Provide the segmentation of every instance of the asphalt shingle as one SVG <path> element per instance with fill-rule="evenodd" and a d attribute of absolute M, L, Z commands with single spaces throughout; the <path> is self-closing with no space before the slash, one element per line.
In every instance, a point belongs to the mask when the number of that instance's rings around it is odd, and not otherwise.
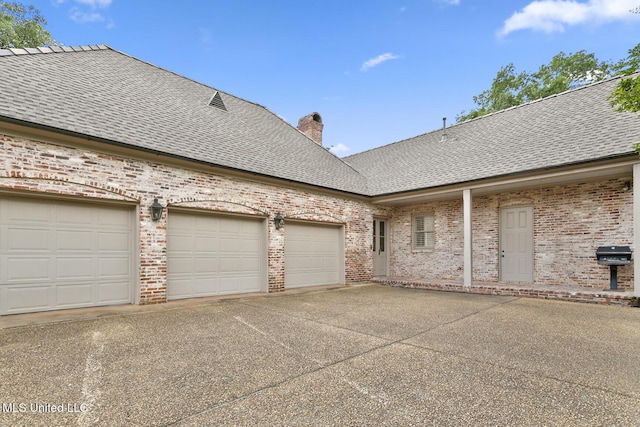
<path fill-rule="evenodd" d="M 367 177 L 370 193 L 379 195 L 435 187 L 592 161 L 634 154 L 633 144 L 640 141 L 640 120 L 636 114 L 615 112 L 609 104 L 608 98 L 619 80 L 614 78 L 483 117 L 451 126 L 446 129 L 447 137 L 444 141 L 442 129 L 348 157 L 344 159 Z"/>
<path fill-rule="evenodd" d="M 263 107 L 149 64 L 104 46 L 85 46 L 46 54 L 37 50 L 20 52 L 0 57 L 0 70 L 4 83 L 0 96 L 0 117 L 77 133 L 135 147 L 210 164 L 358 194 L 367 194 L 365 178 L 347 164 Z M 227 111 L 209 105 L 209 101 L 216 90 L 220 93 Z"/>
<path fill-rule="evenodd" d="M 640 120 L 635 114 L 614 112 L 607 99 L 618 82 L 615 78 L 448 127 L 446 140 L 439 130 L 340 159 L 264 107 L 160 68 L 102 45 L 90 46 L 0 50 L 0 73 L 3 77 L 3 89 L 0 93 L 0 119 L 16 121 L 79 134 L 199 162 L 355 194 L 372 196 L 424 189 L 635 154 L 631 144 L 640 142 Z M 208 104 L 215 92 L 220 94 L 227 111 Z"/>

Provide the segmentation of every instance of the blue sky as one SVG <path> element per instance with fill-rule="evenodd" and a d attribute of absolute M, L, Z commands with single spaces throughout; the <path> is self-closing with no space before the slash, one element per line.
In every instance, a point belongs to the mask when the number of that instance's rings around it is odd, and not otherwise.
<path fill-rule="evenodd" d="M 511 62 L 520 71 L 534 71 L 562 50 L 567 54 L 585 50 L 602 60 L 618 60 L 626 57 L 629 49 L 640 43 L 640 15 L 629 12 L 640 4 L 640 0 L 318 0 L 180 0 L 41 0 L 22 3 L 35 5 L 48 22 L 47 28 L 59 43 L 69 46 L 104 43 L 129 55 L 264 106 L 294 126 L 300 118 L 312 112 L 319 112 L 324 122 L 324 145 L 341 157 L 411 137 L 440 128 L 444 116 L 451 125 L 458 113 L 474 108 L 473 97 L 489 87 L 498 70 Z"/>

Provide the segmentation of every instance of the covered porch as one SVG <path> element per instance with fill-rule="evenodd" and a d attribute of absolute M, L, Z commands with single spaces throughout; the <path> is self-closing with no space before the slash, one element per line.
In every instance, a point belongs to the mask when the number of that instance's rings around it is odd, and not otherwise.
<path fill-rule="evenodd" d="M 384 273 L 374 277 L 373 281 L 381 284 L 443 291 L 539 298 L 605 304 L 636 305 L 640 296 L 640 261 L 623 268 L 624 285 L 617 291 L 608 290 L 608 269 L 595 263 L 595 249 L 601 245 L 626 244 L 634 251 L 640 247 L 640 190 L 640 165 L 637 158 L 626 158 L 536 172 L 379 197 L 375 202 L 394 207 L 389 220 L 389 252 Z M 505 243 L 501 212 L 519 205 L 528 206 L 532 217 L 527 232 L 531 240 L 527 262 L 528 274 L 521 280 L 514 280 L 505 273 Z M 434 212 L 435 245 L 418 251 L 410 242 L 412 218 L 423 211 Z"/>

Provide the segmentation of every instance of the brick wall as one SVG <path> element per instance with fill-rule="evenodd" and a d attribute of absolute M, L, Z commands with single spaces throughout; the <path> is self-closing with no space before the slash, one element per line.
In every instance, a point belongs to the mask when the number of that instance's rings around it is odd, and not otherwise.
<path fill-rule="evenodd" d="M 609 267 L 597 265 L 595 257 L 596 247 L 604 245 L 633 245 L 633 194 L 621 190 L 629 177 L 585 183 L 547 187 L 531 190 L 473 197 L 473 237 L 474 241 L 473 270 L 474 280 L 497 282 L 499 275 L 499 213 L 501 208 L 526 205 L 534 206 L 534 282 L 540 285 L 567 285 L 598 289 L 608 288 L 609 282 Z M 392 236 L 391 275 L 422 278 L 432 280 L 443 279 L 461 281 L 463 265 L 463 222 L 462 199 L 449 201 L 433 202 L 395 209 L 392 220 Z M 411 215 L 430 212 L 435 213 L 436 245 L 433 250 L 411 251 Z M 622 290 L 633 289 L 633 263 L 618 269 L 618 288 Z"/>
<path fill-rule="evenodd" d="M 462 200 L 450 200 L 397 208 L 390 221 L 392 250 L 390 257 L 391 275 L 405 277 L 417 277 L 433 279 L 456 280 L 462 280 L 463 260 L 463 219 Z M 412 250 L 412 217 L 419 214 L 435 214 L 435 248 L 416 251 Z"/>
<path fill-rule="evenodd" d="M 595 252 L 598 246 L 609 245 L 627 245 L 633 247 L 633 193 L 620 191 L 629 178 L 623 179 L 613 179 L 600 182 L 542 189 L 535 195 L 536 199 L 534 239 L 536 243 L 535 274 L 540 282 L 552 284 L 565 283 L 600 289 L 609 286 L 609 267 L 598 265 L 595 261 Z M 633 262 L 626 266 L 618 268 L 618 289 L 633 289 Z"/>
<path fill-rule="evenodd" d="M 281 291 L 284 287 L 284 237 L 287 227 L 276 231 L 272 219 L 278 211 L 287 218 L 343 224 L 345 229 L 345 278 L 348 283 L 367 280 L 371 275 L 372 257 L 367 245 L 371 242 L 371 220 L 377 211 L 365 202 L 321 193 L 274 185 L 212 173 L 191 170 L 141 158 L 136 159 L 80 148 L 0 134 L 0 144 L 2 148 L 4 169 L 0 178 L 0 189 L 117 201 L 130 202 L 139 205 L 139 288 L 140 304 L 166 301 L 166 281 L 167 209 L 159 222 L 151 222 L 149 208 L 156 196 L 165 207 L 187 207 L 222 212 L 249 214 L 268 219 L 268 291 Z"/>

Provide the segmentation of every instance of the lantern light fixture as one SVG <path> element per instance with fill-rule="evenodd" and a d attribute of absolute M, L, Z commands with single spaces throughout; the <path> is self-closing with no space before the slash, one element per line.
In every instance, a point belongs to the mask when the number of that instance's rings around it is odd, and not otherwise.
<path fill-rule="evenodd" d="M 154 203 L 150 206 L 151 216 L 152 221 L 157 221 L 161 219 L 164 207 L 158 202 L 158 198 L 154 198 Z"/>
<path fill-rule="evenodd" d="M 277 212 L 274 218 L 274 224 L 276 229 L 279 229 L 283 227 L 284 225 L 284 218 L 280 212 Z"/>

